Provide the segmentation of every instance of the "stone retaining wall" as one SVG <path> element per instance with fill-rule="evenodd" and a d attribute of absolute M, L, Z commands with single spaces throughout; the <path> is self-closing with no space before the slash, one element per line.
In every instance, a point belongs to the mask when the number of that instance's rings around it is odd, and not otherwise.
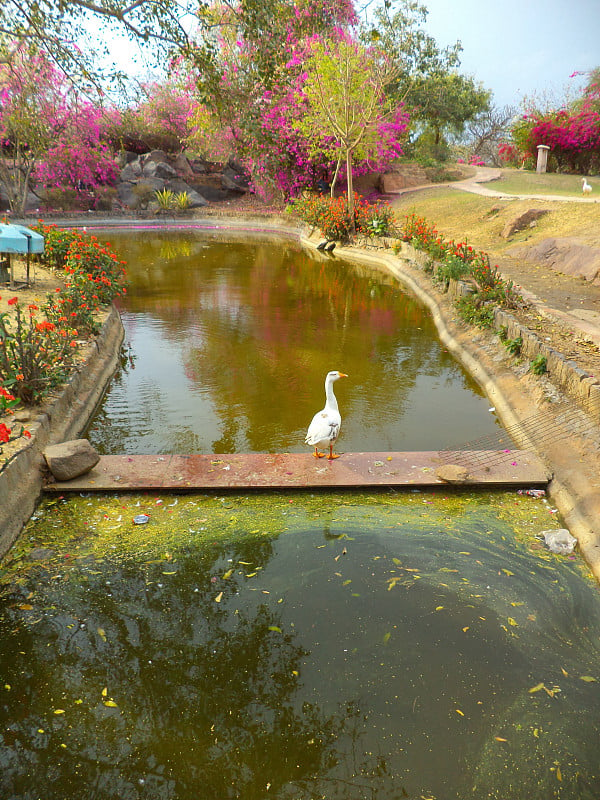
<path fill-rule="evenodd" d="M 567 359 L 536 334 L 524 326 L 508 311 L 496 307 L 494 314 L 494 330 L 500 336 L 503 332 L 507 339 L 522 339 L 520 358 L 530 362 L 538 356 L 545 356 L 547 369 L 546 376 L 572 400 L 576 402 L 592 419 L 596 424 L 600 424 L 600 380 L 579 368 L 575 362 Z M 406 259 L 419 269 L 431 271 L 434 275 L 436 266 L 429 255 L 405 242 L 401 242 L 398 257 Z M 471 293 L 471 287 L 463 281 L 450 280 L 447 290 L 450 301 Z M 398 251 L 397 240 L 383 239 L 380 249 Z"/>
<path fill-rule="evenodd" d="M 118 364 L 119 352 L 124 336 L 121 320 L 116 308 L 111 307 L 99 334 L 91 344 L 91 350 L 86 360 L 71 377 L 58 396 L 46 403 L 38 417 L 27 426 L 32 435 L 26 446 L 16 454 L 0 472 L 0 558 L 4 556 L 33 512 L 41 492 L 44 461 L 43 452 L 48 445 L 79 437 L 87 425 L 106 388 Z"/>

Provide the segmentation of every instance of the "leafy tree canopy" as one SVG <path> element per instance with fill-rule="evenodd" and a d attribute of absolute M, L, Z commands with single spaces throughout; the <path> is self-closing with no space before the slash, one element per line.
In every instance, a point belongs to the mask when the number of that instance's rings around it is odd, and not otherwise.
<path fill-rule="evenodd" d="M 45 52 L 51 61 L 73 80 L 82 82 L 80 86 L 98 84 L 109 76 L 110 69 L 100 65 L 110 59 L 110 30 L 119 30 L 138 42 L 155 44 L 158 53 L 183 49 L 189 46 L 189 19 L 198 6 L 191 0 L 3 0 L 0 4 L 0 61 L 7 63 L 15 49 L 15 44 Z"/>
<path fill-rule="evenodd" d="M 410 110 L 412 119 L 420 121 L 433 131 L 436 145 L 440 142 L 444 131 L 460 133 L 466 122 L 489 108 L 491 94 L 473 79 L 458 72 L 462 47 L 460 41 L 446 48 L 440 48 L 434 39 L 423 29 L 428 15 L 427 8 L 416 0 L 386 0 L 375 9 L 373 22 L 365 25 L 362 32 L 363 41 L 376 42 L 393 61 L 397 70 L 397 76 L 388 89 L 397 99 L 403 101 Z"/>

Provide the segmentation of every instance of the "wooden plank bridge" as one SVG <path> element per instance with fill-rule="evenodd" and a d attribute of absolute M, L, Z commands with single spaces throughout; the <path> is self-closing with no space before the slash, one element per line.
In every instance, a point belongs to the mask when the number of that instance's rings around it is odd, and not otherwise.
<path fill-rule="evenodd" d="M 152 490 L 181 491 L 228 489 L 319 489 L 387 487 L 436 487 L 455 483 L 473 488 L 514 487 L 545 487 L 550 478 L 546 468 L 533 452 L 519 450 L 467 450 L 461 451 L 346 453 L 336 460 L 316 459 L 312 454 L 154 455 L 118 455 L 102 456 L 94 469 L 78 478 L 62 482 L 49 479 L 45 486 L 47 492 L 136 491 Z M 449 465 L 457 466 L 454 472 L 463 474 L 457 479 L 439 477 Z"/>

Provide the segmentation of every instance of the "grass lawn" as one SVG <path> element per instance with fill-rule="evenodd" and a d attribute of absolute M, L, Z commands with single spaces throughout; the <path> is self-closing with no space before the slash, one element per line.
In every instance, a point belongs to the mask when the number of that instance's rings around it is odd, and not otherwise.
<path fill-rule="evenodd" d="M 591 245 L 600 246 L 600 207 L 595 204 L 562 203 L 558 201 L 546 201 L 493 198 L 467 193 L 453 187 L 440 187 L 398 196 L 392 203 L 399 217 L 414 213 L 433 223 L 444 238 L 459 241 L 467 240 L 473 246 L 499 256 L 508 248 L 521 243 L 533 244 L 537 241 L 552 237 L 572 237 Z M 506 224 L 520 213 L 532 208 L 547 209 L 549 213 L 540 219 L 535 227 L 526 229 L 507 240 L 500 235 Z M 600 181 L 597 189 L 600 195 Z"/>
<path fill-rule="evenodd" d="M 511 194 L 537 194 L 546 195 L 551 194 L 571 196 L 582 196 L 582 176 L 551 173 L 538 174 L 534 172 L 514 169 L 502 169 L 502 179 L 490 183 L 490 188 Z M 600 195 L 600 176 L 587 179 L 593 189 L 593 193 Z"/>

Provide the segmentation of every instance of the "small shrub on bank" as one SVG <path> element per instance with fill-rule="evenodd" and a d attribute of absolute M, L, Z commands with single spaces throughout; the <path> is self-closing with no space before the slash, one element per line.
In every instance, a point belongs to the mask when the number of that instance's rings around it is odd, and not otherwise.
<path fill-rule="evenodd" d="M 311 196 L 298 198 L 291 203 L 288 210 L 313 227 L 318 228 L 323 236 L 329 240 L 348 241 L 353 233 L 369 236 L 388 236 L 393 232 L 395 221 L 393 210 L 387 203 L 370 203 L 355 193 L 354 198 L 354 231 L 346 194 L 335 198 L 323 195 Z"/>
<path fill-rule="evenodd" d="M 547 371 L 547 358 L 541 354 L 538 354 L 530 363 L 530 370 L 533 374 L 538 375 L 544 375 Z"/>
<path fill-rule="evenodd" d="M 50 267 L 65 274 L 65 287 L 47 295 L 41 308 L 31 303 L 25 310 L 17 297 L 8 298 L 7 303 L 13 313 L 0 312 L 0 388 L 26 403 L 37 402 L 66 379 L 74 364 L 79 344 L 82 339 L 96 332 L 98 328 L 97 312 L 125 290 L 122 284 L 125 263 L 111 250 L 110 245 L 100 243 L 95 236 L 89 236 L 77 231 L 66 231 L 40 222 L 35 228 L 45 236 L 45 252 L 41 260 Z"/>
<path fill-rule="evenodd" d="M 437 272 L 438 279 L 445 283 L 452 278 L 468 281 L 475 290 L 472 295 L 456 301 L 457 310 L 465 321 L 483 327 L 490 327 L 493 323 L 493 306 L 514 307 L 517 299 L 512 281 L 505 282 L 499 275 L 497 266 L 492 266 L 488 254 L 482 251 L 476 251 L 465 242 L 457 243 L 444 240 L 438 233 L 436 229 L 422 218 L 413 214 L 405 217 L 401 235 L 402 240 L 427 253 L 438 263 Z"/>

